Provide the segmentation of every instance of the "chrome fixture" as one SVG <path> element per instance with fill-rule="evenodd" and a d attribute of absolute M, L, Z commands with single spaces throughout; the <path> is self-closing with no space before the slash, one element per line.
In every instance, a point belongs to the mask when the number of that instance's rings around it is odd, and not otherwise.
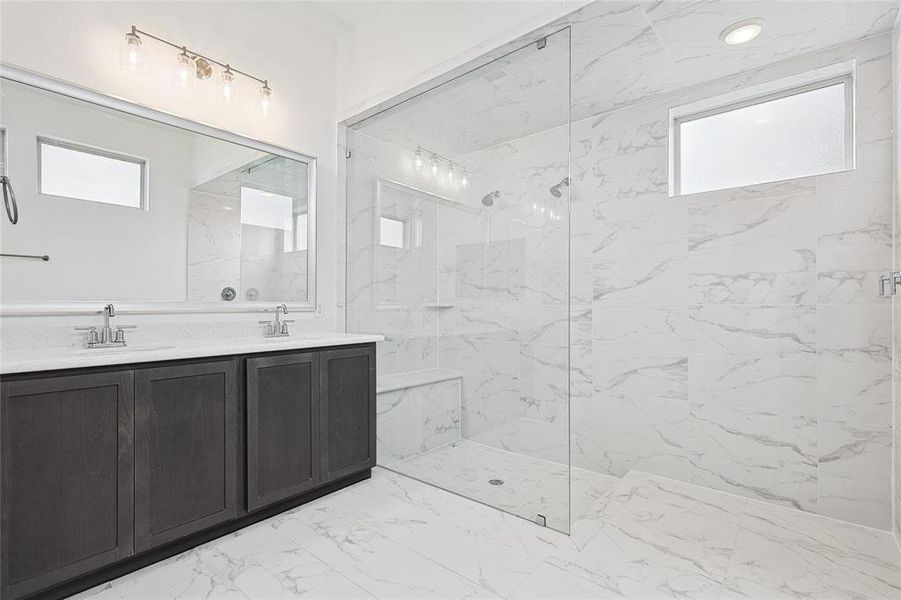
<path fill-rule="evenodd" d="M 2 192 L 7 216 L 12 225 L 18 224 L 19 217 L 18 208 L 15 193 L 10 180 L 8 176 L 2 175 L 4 176 L 0 176 L 0 186 L 2 186 Z"/>
<path fill-rule="evenodd" d="M 177 49 L 175 85 L 180 88 L 189 88 L 195 80 L 205 81 L 212 77 L 215 65 L 222 69 L 220 94 L 224 102 L 231 103 L 235 96 L 235 75 L 240 75 L 259 84 L 259 108 L 263 116 L 267 115 L 271 104 L 272 92 L 267 80 L 260 78 L 210 57 L 139 29 L 134 24 L 125 36 L 122 57 L 122 68 L 128 71 L 136 72 L 142 70 L 143 64 L 141 53 L 144 37 Z"/>
<path fill-rule="evenodd" d="M 290 335 L 287 324 L 295 322 L 292 320 L 281 320 L 281 314 L 288 315 L 288 310 L 286 304 L 280 304 L 275 309 L 275 319 L 272 321 L 259 321 L 259 324 L 266 325 L 265 337 L 269 338 L 274 337 L 287 337 Z"/>
<path fill-rule="evenodd" d="M 901 271 L 894 271 L 881 275 L 879 282 L 878 295 L 882 297 L 890 297 L 896 295 L 897 286 L 901 285 Z"/>
<path fill-rule="evenodd" d="M 553 197 L 558 198 L 562 197 L 564 187 L 568 187 L 570 185 L 570 181 L 569 177 L 564 177 L 561 181 L 556 184 L 549 189 L 550 193 Z"/>
<path fill-rule="evenodd" d="M 425 164 L 424 154 L 429 154 L 430 174 L 437 178 L 441 173 L 441 167 L 443 163 L 448 164 L 445 171 L 447 182 L 453 185 L 459 176 L 460 186 L 464 189 L 468 189 L 469 181 L 467 170 L 461 165 L 438 153 L 419 146 L 414 153 L 414 158 L 413 163 L 416 170 L 421 172 Z"/>
<path fill-rule="evenodd" d="M 109 320 L 117 315 L 113 304 L 108 304 L 103 308 L 104 324 L 98 335 L 97 326 L 87 326 L 75 327 L 74 329 L 78 331 L 87 331 L 87 340 L 86 344 L 87 348 L 98 348 L 121 347 L 127 346 L 125 335 L 125 329 L 136 329 L 135 325 L 115 325 L 115 333 Z"/>
<path fill-rule="evenodd" d="M 17 254 L 13 253 L 0 253 L 0 257 L 18 258 L 31 259 L 38 259 L 47 262 L 51 259 L 49 255 Z"/>
<path fill-rule="evenodd" d="M 493 206 L 495 202 L 500 196 L 500 191 L 494 191 L 489 193 L 482 197 L 481 201 L 482 205 L 489 208 Z"/>

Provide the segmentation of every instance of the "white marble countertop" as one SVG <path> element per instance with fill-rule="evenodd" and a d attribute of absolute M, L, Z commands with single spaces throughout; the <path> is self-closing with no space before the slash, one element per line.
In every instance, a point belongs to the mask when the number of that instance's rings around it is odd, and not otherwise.
<path fill-rule="evenodd" d="M 120 348 L 89 349 L 85 348 L 65 348 L 5 351 L 0 354 L 0 374 L 7 374 L 114 365 L 243 354 L 348 345 L 384 341 L 382 335 L 346 333 L 293 334 L 286 338 L 265 338 L 261 336 L 252 338 L 207 339 L 193 342 L 178 342 L 171 345 L 137 345 Z"/>

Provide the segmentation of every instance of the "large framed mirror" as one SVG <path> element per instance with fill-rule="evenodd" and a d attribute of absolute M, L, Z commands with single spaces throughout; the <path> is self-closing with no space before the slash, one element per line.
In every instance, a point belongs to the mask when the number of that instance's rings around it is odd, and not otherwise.
<path fill-rule="evenodd" d="M 163 113 L 43 76 L 4 65 L 0 67 L 0 175 L 4 175 L 5 210 L 0 227 L 0 309 L 6 315 L 93 311 L 108 301 L 133 312 L 250 312 L 284 303 L 293 310 L 316 310 L 316 158 Z"/>

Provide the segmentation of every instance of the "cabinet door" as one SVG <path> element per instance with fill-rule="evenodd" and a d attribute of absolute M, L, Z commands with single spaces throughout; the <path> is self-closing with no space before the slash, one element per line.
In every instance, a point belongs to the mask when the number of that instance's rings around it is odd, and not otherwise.
<path fill-rule="evenodd" d="M 315 353 L 299 353 L 247 359 L 247 464 L 248 510 L 255 510 L 311 489 L 319 484 L 319 356 Z"/>
<path fill-rule="evenodd" d="M 135 543 L 137 551 L 142 551 L 224 522 L 235 516 L 237 507 L 237 395 L 236 366 L 234 360 L 144 369 L 135 372 L 136 413 L 135 512 Z"/>
<path fill-rule="evenodd" d="M 131 371 L 59 377 L 46 377 L 2 383 L 0 390 L 2 461 L 0 561 L 2 565 L 0 598 L 16 598 L 123 559 L 133 554 L 133 381 Z"/>
<path fill-rule="evenodd" d="M 323 352 L 321 375 L 323 387 L 321 417 L 322 441 L 322 474 L 324 482 L 336 479 L 373 467 L 376 457 L 375 347 L 371 345 L 360 348 L 340 349 Z"/>

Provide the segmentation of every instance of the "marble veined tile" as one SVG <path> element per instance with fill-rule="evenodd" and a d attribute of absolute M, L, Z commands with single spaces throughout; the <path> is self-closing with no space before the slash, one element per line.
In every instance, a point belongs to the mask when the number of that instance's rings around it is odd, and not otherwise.
<path fill-rule="evenodd" d="M 815 195 L 810 191 L 803 194 L 771 197 L 767 196 L 759 199 L 707 205 L 689 204 L 689 252 L 732 252 L 769 250 L 810 249 L 816 246 L 816 220 L 817 208 Z"/>
<path fill-rule="evenodd" d="M 764 408 L 698 404 L 691 404 L 690 426 L 691 478 L 692 483 L 807 510 L 815 510 L 817 495 L 817 420 L 812 416 L 771 413 Z"/>
<path fill-rule="evenodd" d="M 816 598 L 829 599 L 850 598 L 887 599 L 897 598 L 901 592 L 901 563 L 896 545 L 890 534 L 795 511 L 790 511 L 752 502 L 748 507 L 736 543 L 722 598 Z"/>
<path fill-rule="evenodd" d="M 791 305 L 775 306 L 708 304 L 689 307 L 689 322 L 692 352 L 744 356 L 796 358 L 814 358 L 816 354 L 817 310 L 814 306 Z"/>
<path fill-rule="evenodd" d="M 817 346 L 820 360 L 837 361 L 858 364 L 887 365 L 891 363 L 891 307 L 887 305 L 822 305 L 818 307 Z"/>
<path fill-rule="evenodd" d="M 880 243 L 865 243 L 860 244 L 833 246 L 823 246 L 817 249 L 817 301 L 822 304 L 871 303 L 890 303 L 890 299 L 878 295 L 880 276 L 891 269 L 892 259 L 892 248 L 890 244 Z"/>
<path fill-rule="evenodd" d="M 817 194 L 818 244 L 824 246 L 871 243 L 892 245 L 892 182 L 882 182 L 855 186 L 820 189 Z"/>
<path fill-rule="evenodd" d="M 611 305 L 678 304 L 684 300 L 687 281 L 687 262 L 685 256 L 678 253 L 654 250 L 634 253 L 623 257 L 606 257 L 595 261 L 593 270 L 594 284 L 593 300 L 602 305 Z"/>
<path fill-rule="evenodd" d="M 817 361 L 810 359 L 788 359 L 768 357 L 742 357 L 722 355 L 689 355 L 688 387 L 691 403 L 742 407 L 780 414 L 813 417 L 817 415 Z"/>
<path fill-rule="evenodd" d="M 769 304 L 811 304 L 817 301 L 815 284 L 817 273 L 816 254 L 811 250 L 785 250 L 715 254 L 693 253 L 688 258 L 688 303 Z"/>

